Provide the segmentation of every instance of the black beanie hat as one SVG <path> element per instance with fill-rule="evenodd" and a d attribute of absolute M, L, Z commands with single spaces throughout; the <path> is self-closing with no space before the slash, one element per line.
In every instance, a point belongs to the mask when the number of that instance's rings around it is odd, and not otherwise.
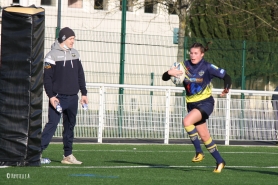
<path fill-rule="evenodd" d="M 68 38 L 72 36 L 75 36 L 75 34 L 73 30 L 68 27 L 66 27 L 60 30 L 58 39 L 59 43 L 61 43 L 67 39 Z"/>

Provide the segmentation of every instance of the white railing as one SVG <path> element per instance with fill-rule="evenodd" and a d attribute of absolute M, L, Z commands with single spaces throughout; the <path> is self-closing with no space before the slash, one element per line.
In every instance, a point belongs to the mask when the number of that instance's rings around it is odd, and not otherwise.
<path fill-rule="evenodd" d="M 131 138 L 160 139 L 164 140 L 164 144 L 168 144 L 170 139 L 184 139 L 189 137 L 183 128 L 182 121 L 187 112 L 185 99 L 182 95 L 184 88 L 180 87 L 162 86 L 118 85 L 120 84 L 107 84 L 87 83 L 89 103 L 89 110 L 84 111 L 79 107 L 75 132 L 75 138 L 97 138 L 100 144 L 103 138 Z M 269 141 L 277 140 L 277 110 L 273 109 L 272 104 L 271 95 L 278 93 L 265 91 L 255 91 L 231 89 L 229 94 L 224 99 L 219 96 L 223 89 L 213 89 L 213 94 L 215 101 L 215 108 L 207 123 L 213 139 L 218 140 L 225 140 L 225 144 L 229 145 L 230 140 Z M 44 92 L 43 109 L 43 126 L 47 122 L 48 112 L 48 99 Z M 62 137 L 62 124 L 60 123 L 55 134 L 56 137 Z M 121 96 L 119 93 L 119 88 L 123 88 L 124 92 Z M 244 99 L 240 99 L 242 94 L 244 94 Z"/>

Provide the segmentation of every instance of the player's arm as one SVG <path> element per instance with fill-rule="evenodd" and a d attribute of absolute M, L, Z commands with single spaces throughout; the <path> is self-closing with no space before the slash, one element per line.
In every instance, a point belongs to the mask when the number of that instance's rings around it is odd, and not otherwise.
<path fill-rule="evenodd" d="M 162 80 L 164 81 L 168 81 L 171 77 L 168 73 L 168 71 L 166 71 L 162 76 Z"/>
<path fill-rule="evenodd" d="M 223 96 L 228 93 L 231 86 L 232 81 L 230 76 L 226 73 L 224 77 L 223 76 L 224 85 L 224 89 L 221 94 L 220 96 Z"/>
<path fill-rule="evenodd" d="M 172 76 L 178 77 L 179 76 L 183 74 L 183 72 L 179 70 L 177 70 L 177 67 L 174 67 L 164 73 L 162 76 L 162 80 L 164 81 L 168 81 L 171 77 Z"/>
<path fill-rule="evenodd" d="M 231 86 L 232 81 L 231 78 L 224 69 L 220 68 L 219 68 L 216 66 L 212 64 L 208 63 L 208 70 L 211 76 L 211 78 L 216 77 L 224 80 L 224 89 L 221 94 L 220 96 L 224 96 L 228 93 Z"/>

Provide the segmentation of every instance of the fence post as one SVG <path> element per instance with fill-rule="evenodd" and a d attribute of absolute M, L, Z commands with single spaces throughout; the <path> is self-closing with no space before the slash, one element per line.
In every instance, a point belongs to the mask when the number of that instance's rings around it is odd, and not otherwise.
<path fill-rule="evenodd" d="M 182 104 L 182 118 L 184 118 L 186 114 L 187 107 L 185 106 L 187 106 L 186 103 L 186 92 L 184 89 L 182 95 L 183 96 L 182 99 L 183 99 Z M 185 130 L 183 128 L 182 130 L 183 138 L 185 134 Z"/>
<path fill-rule="evenodd" d="M 185 48 L 189 47 L 187 45 L 188 40 L 188 37 L 185 36 L 184 39 L 184 61 L 187 60 L 187 49 Z"/>
<path fill-rule="evenodd" d="M 172 90 L 168 89 L 166 91 L 166 103 L 165 118 L 165 128 L 164 133 L 165 131 L 164 138 L 164 144 L 169 144 L 169 128 L 170 112 L 170 95 L 171 91 Z"/>
<path fill-rule="evenodd" d="M 245 62 L 246 58 L 245 60 L 246 50 L 246 42 L 244 39 L 243 44 L 242 59 L 242 74 L 241 89 L 244 90 L 245 90 Z M 241 97 L 241 99 L 244 99 L 244 95 L 242 92 Z"/>
<path fill-rule="evenodd" d="M 58 0 L 58 8 L 57 19 L 57 23 L 55 39 L 57 39 L 59 37 L 59 33 L 61 26 L 61 0 Z"/>
<path fill-rule="evenodd" d="M 122 0 L 122 11 L 121 30 L 121 38 L 120 57 L 120 69 L 119 84 L 124 84 L 124 78 L 125 60 L 125 44 L 126 32 L 126 8 L 127 0 Z M 119 118 L 118 116 L 119 124 L 118 122 L 119 128 L 119 137 L 121 137 L 122 133 L 122 127 L 123 109 L 123 100 L 124 88 L 120 87 L 119 90 Z"/>
<path fill-rule="evenodd" d="M 241 89 L 244 90 L 245 90 L 245 68 L 246 52 L 246 42 L 244 39 L 243 44 L 242 59 L 242 76 Z M 241 114 L 240 129 L 241 132 L 240 137 L 242 137 L 243 136 L 242 129 L 244 117 L 244 100 L 245 98 L 244 93 L 241 93 Z"/>
<path fill-rule="evenodd" d="M 226 132 L 225 137 L 225 145 L 229 145 L 230 129 L 230 112 L 231 96 L 231 92 L 226 95 L 227 96 L 226 99 L 226 113 L 225 128 L 226 128 L 225 131 L 226 131 L 225 134 Z"/>
<path fill-rule="evenodd" d="M 102 143 L 103 125 L 104 127 L 104 86 L 100 86 L 99 91 L 99 122 L 98 137 L 98 143 Z"/>
<path fill-rule="evenodd" d="M 150 91 L 150 125 L 154 126 L 153 125 L 153 91 Z M 153 86 L 154 84 L 154 74 L 152 71 L 151 76 L 151 81 L 150 85 Z"/>

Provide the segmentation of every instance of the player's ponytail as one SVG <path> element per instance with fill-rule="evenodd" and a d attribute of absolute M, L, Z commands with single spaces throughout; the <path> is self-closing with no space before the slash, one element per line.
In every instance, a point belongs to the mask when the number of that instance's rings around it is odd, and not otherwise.
<path fill-rule="evenodd" d="M 206 47 L 205 45 L 204 52 L 205 52 L 209 50 L 208 45 L 212 43 L 213 42 L 207 42 Z"/>

